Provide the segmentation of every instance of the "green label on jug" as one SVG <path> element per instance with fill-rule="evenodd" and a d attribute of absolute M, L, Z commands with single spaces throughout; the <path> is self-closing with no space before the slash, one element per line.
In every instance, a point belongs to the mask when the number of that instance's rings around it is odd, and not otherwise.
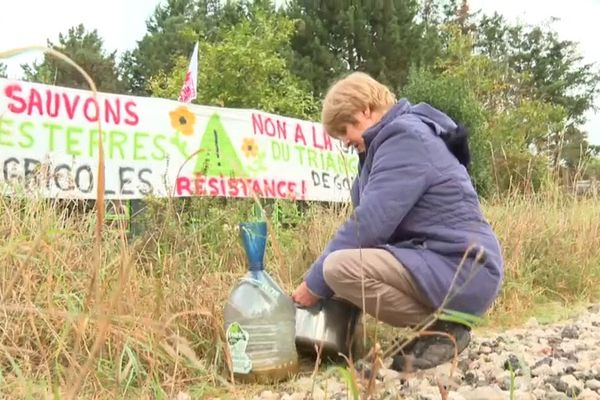
<path fill-rule="evenodd" d="M 243 330 L 239 323 L 235 322 L 228 327 L 226 334 L 226 338 L 230 351 L 233 367 L 233 372 L 238 373 L 245 374 L 249 373 L 252 368 L 252 362 L 246 353 L 246 349 L 249 341 L 249 335 L 247 331 Z"/>

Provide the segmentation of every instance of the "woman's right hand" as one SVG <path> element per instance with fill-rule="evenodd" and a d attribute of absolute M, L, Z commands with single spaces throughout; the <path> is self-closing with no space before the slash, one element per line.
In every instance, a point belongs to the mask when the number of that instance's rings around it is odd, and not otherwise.
<path fill-rule="evenodd" d="M 302 282 L 295 290 L 292 296 L 292 300 L 296 303 L 304 307 L 308 308 L 313 307 L 317 303 L 319 299 L 310 292 L 306 284 L 306 282 Z"/>

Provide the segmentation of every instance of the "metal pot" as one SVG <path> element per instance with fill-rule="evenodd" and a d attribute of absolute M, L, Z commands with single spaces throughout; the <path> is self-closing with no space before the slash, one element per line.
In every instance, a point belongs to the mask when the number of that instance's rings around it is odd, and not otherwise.
<path fill-rule="evenodd" d="M 316 346 L 320 347 L 322 354 L 336 356 L 340 353 L 346 356 L 357 352 L 361 341 L 360 333 L 362 326 L 360 319 L 361 309 L 346 301 L 338 298 L 331 298 L 320 302 L 315 306 L 308 309 L 296 304 L 296 346 L 299 353 L 316 354 Z"/>

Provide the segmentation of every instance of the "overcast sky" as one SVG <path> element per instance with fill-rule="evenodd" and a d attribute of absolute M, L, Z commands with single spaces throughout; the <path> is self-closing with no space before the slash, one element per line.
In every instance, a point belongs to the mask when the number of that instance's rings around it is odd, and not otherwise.
<path fill-rule="evenodd" d="M 120 53 L 135 46 L 137 41 L 143 37 L 146 29 L 145 22 L 162 0 L 2 0 L 11 5 L 4 5 L 0 17 L 0 50 L 6 50 L 29 45 L 46 45 L 46 38 L 56 42 L 59 33 L 65 32 L 72 26 L 83 23 L 87 29 L 96 29 L 104 40 L 106 50 L 116 50 Z M 600 63 L 600 46 L 597 42 L 600 37 L 600 0 L 470 0 L 472 10 L 481 9 L 486 13 L 497 11 L 512 20 L 517 19 L 531 23 L 540 23 L 553 16 L 561 19 L 553 25 L 562 38 L 579 42 L 582 53 L 588 61 Z M 21 75 L 20 64 L 34 60 L 40 54 L 36 52 L 2 61 L 8 65 L 9 77 L 18 79 Z M 600 114 L 589 113 L 586 127 L 590 134 L 590 139 L 593 143 L 600 144 Z"/>

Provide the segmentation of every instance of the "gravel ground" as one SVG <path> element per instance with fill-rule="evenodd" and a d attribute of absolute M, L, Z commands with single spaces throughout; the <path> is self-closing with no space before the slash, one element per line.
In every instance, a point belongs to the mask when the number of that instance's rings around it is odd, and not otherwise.
<path fill-rule="evenodd" d="M 382 369 L 378 375 L 375 399 L 403 399 L 426 400 L 443 399 L 438 385 L 442 386 L 447 393 L 446 399 L 453 400 L 537 399 L 560 400 L 574 399 L 583 400 L 600 399 L 600 304 L 589 307 L 587 312 L 573 319 L 550 325 L 539 325 L 534 318 L 522 328 L 475 336 L 469 348 L 459 356 L 457 368 L 450 378 L 451 364 L 442 365 L 435 369 L 404 376 L 392 370 Z M 350 398 L 346 386 L 338 377 L 301 378 L 289 384 L 287 392 L 279 393 L 265 390 L 253 398 L 258 400 L 345 399 Z"/>

